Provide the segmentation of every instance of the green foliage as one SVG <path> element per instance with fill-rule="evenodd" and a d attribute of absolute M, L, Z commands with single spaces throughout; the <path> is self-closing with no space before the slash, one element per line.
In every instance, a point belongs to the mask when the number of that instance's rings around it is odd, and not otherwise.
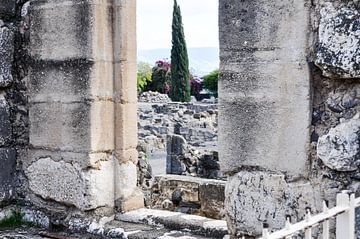
<path fill-rule="evenodd" d="M 139 62 L 137 68 L 138 68 L 137 77 L 137 89 L 138 93 L 140 93 L 145 89 L 146 85 L 151 82 L 152 78 L 151 77 L 152 73 L 151 66 L 147 63 L 143 62 Z"/>
<path fill-rule="evenodd" d="M 211 92 L 216 98 L 218 95 L 218 84 L 219 74 L 219 70 L 216 70 L 203 77 L 203 84 L 204 88 Z"/>
<path fill-rule="evenodd" d="M 173 101 L 188 102 L 191 100 L 190 91 L 190 80 L 189 63 L 187 50 L 184 33 L 182 21 L 181 11 L 178 5 L 176 0 L 174 0 L 173 16 L 172 29 L 172 39 L 171 62 L 171 81 L 170 92 L 169 96 Z"/>
<path fill-rule="evenodd" d="M 8 229 L 24 227 L 36 227 L 36 225 L 32 223 L 28 222 L 25 222 L 23 219 L 23 215 L 21 212 L 17 211 L 13 211 L 11 215 L 0 221 L 0 229 Z"/>
<path fill-rule="evenodd" d="M 148 91 L 155 91 L 163 94 L 167 94 L 169 90 L 170 74 L 170 63 L 165 60 L 160 60 L 155 63 L 155 65 L 152 69 L 151 82 L 146 86 L 145 90 Z"/>

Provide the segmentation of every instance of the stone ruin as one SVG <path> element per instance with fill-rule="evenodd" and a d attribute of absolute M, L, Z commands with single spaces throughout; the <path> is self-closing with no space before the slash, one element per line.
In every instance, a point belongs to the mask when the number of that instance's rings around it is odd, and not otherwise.
<path fill-rule="evenodd" d="M 227 181 L 225 205 L 229 229 L 232 235 L 261 235 L 262 224 L 267 223 L 273 229 L 283 228 L 288 215 L 293 222 L 304 218 L 306 208 L 310 208 L 313 213 L 321 211 L 323 199 L 329 201 L 330 206 L 334 205 L 336 193 L 346 189 L 353 190 L 356 194 L 360 193 L 358 180 L 360 156 L 359 144 L 360 82 L 360 1 L 315 0 L 311 1 L 274 0 L 244 1 L 220 1 L 220 55 L 221 59 L 219 93 L 219 155 L 222 171 L 229 176 Z"/>
<path fill-rule="evenodd" d="M 360 4 L 358 0 L 255 0 L 251 1 L 219 0 L 220 60 L 218 149 L 221 173 L 227 177 L 223 211 L 214 215 L 226 215 L 231 238 L 259 235 L 265 222 L 275 229 L 284 226 L 286 214 L 296 221 L 304 217 L 306 207 L 314 212 L 321 210 L 322 200 L 327 200 L 332 207 L 337 192 L 347 188 L 359 194 L 360 176 L 359 164 L 360 64 Z M 73 228 L 84 228 L 83 218 L 101 218 L 143 207 L 143 195 L 137 184 L 136 166 L 138 162 L 137 141 L 136 46 L 136 0 L 96 0 L 76 1 L 66 0 L 0 0 L 0 203 L 3 215 L 9 206 L 15 205 L 40 225 Z M 194 210 L 201 214 L 203 210 L 198 202 L 204 199 L 200 194 L 194 195 L 183 193 L 183 197 L 194 206 Z M 193 181 L 193 188 L 203 192 L 203 185 Z M 166 184 L 175 179 L 170 179 L 159 182 Z M 109 230 L 107 235 L 114 235 L 115 230 Z"/>

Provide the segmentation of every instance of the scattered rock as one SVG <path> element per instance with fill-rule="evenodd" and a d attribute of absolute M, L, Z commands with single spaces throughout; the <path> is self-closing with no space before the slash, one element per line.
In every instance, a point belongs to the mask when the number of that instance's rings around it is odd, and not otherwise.
<path fill-rule="evenodd" d="M 330 129 L 329 133 L 320 137 L 318 142 L 317 149 L 317 154 L 324 164 L 328 167 L 334 170 L 341 171 L 353 171 L 357 170 L 360 163 L 360 147 L 359 143 L 360 139 L 360 119 L 356 118 L 340 124 L 334 128 Z"/>
<path fill-rule="evenodd" d="M 139 102 L 152 103 L 166 103 L 171 102 L 171 100 L 168 96 L 167 94 L 162 94 L 157 92 L 147 91 L 148 92 L 143 92 L 139 97 Z"/>
<path fill-rule="evenodd" d="M 360 78 L 360 72 L 360 13 L 354 5 L 345 5 L 335 8 L 333 4 L 328 2 L 323 7 L 321 11 L 321 16 L 319 28 L 319 44 L 317 50 L 317 54 L 316 65 L 322 69 L 325 76 L 332 78 Z"/>

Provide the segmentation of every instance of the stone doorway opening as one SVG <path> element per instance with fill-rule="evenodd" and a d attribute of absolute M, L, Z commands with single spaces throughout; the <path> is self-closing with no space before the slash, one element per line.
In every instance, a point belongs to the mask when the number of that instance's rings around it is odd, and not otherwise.
<path fill-rule="evenodd" d="M 170 210 L 211 217 L 218 219 L 224 219 L 223 207 L 225 179 L 220 170 L 219 160 L 217 148 L 218 116 L 217 93 L 211 92 L 204 83 L 206 76 L 219 68 L 218 17 L 218 0 L 201 1 L 190 4 L 186 1 L 177 1 L 181 9 L 191 73 L 190 80 L 192 96 L 191 102 L 186 103 L 172 102 L 162 84 L 168 84 L 168 78 L 161 82 L 158 72 L 170 78 L 171 30 L 171 24 L 173 5 L 173 1 L 158 0 L 150 3 L 144 0 L 139 0 L 137 5 L 138 77 L 144 76 L 147 68 L 150 79 L 146 86 L 138 88 L 138 151 L 139 155 L 138 172 L 138 185 L 143 189 L 145 196 L 145 207 Z M 201 89 L 196 89 L 194 84 L 198 84 Z M 209 196 L 211 191 L 216 193 Z M 156 26 L 150 29 L 149 25 Z"/>

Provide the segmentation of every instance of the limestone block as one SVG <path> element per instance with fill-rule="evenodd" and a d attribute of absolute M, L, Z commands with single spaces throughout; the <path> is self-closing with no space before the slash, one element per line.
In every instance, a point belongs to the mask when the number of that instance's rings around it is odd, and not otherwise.
<path fill-rule="evenodd" d="M 65 151 L 69 151 L 78 152 L 90 150 L 91 141 L 90 132 L 91 127 L 90 122 L 90 105 L 86 103 L 75 103 L 71 104 L 53 103 L 38 103 L 30 106 L 29 112 L 30 130 L 30 143 L 33 147 L 37 147 L 51 149 L 59 149 Z"/>
<path fill-rule="evenodd" d="M 102 152 L 96 153 L 81 152 L 61 151 L 52 150 L 38 149 L 30 149 L 26 151 L 26 154 L 22 154 L 20 155 L 23 165 L 23 169 L 25 169 L 35 162 L 42 158 L 46 157 L 50 157 L 55 161 L 63 161 L 70 164 L 77 165 L 80 169 L 84 170 L 89 169 L 97 169 L 101 168 L 101 162 L 112 160 L 112 153 L 100 153 Z"/>
<path fill-rule="evenodd" d="M 25 173 L 29 180 L 29 186 L 33 193 L 45 199 L 50 199 L 66 205 L 72 205 L 81 208 L 85 207 L 84 195 L 86 195 L 85 181 L 81 174 L 80 170 L 77 167 L 67 163 L 54 161 L 50 158 L 42 158 L 28 167 Z"/>
<path fill-rule="evenodd" d="M 12 72 L 11 74 L 14 49 L 14 34 L 12 30 L 7 27 L 1 26 L 0 24 L 0 88 L 5 87 L 6 87 L 13 81 Z M 2 7 L 2 3 L 0 0 L 0 15 L 3 5 Z"/>
<path fill-rule="evenodd" d="M 131 148 L 129 149 L 116 149 L 115 151 L 115 155 L 117 159 L 120 163 L 124 163 L 131 162 L 136 165 L 137 165 L 138 161 L 138 152 L 136 148 Z"/>
<path fill-rule="evenodd" d="M 9 106 L 6 100 L 0 96 L 0 147 L 5 145 L 8 144 L 11 139 L 12 132 L 12 128 L 10 120 L 10 111 Z"/>
<path fill-rule="evenodd" d="M 13 194 L 13 186 L 15 182 L 16 159 L 16 153 L 15 149 L 7 148 L 0 148 L 0 199 L 0 203 L 4 201 L 4 200 L 8 200 Z"/>
<path fill-rule="evenodd" d="M 111 101 L 95 101 L 91 103 L 90 115 L 91 115 L 90 125 L 90 129 L 91 133 L 90 138 L 91 145 L 90 146 L 91 151 L 100 152 L 114 150 L 115 146 L 115 139 L 114 141 L 115 136 L 114 121 L 115 116 L 114 111 L 114 103 Z"/>
<path fill-rule="evenodd" d="M 113 120 L 114 114 L 114 109 L 113 102 L 107 101 L 95 101 L 91 103 L 74 103 L 68 104 L 64 103 L 39 103 L 31 105 L 29 112 L 30 117 L 30 144 L 35 147 L 44 147 L 50 149 L 59 149 L 65 151 L 81 152 L 94 151 L 96 152 L 114 150 L 114 125 Z"/>
<path fill-rule="evenodd" d="M 207 183 L 201 184 L 199 187 L 199 195 L 201 207 L 201 211 L 208 217 L 218 219 L 222 219 L 225 215 L 224 207 L 225 197 L 225 180 L 224 182 L 218 181 L 219 182 Z"/>
<path fill-rule="evenodd" d="M 114 82 L 115 80 L 116 97 L 117 101 L 121 101 L 123 103 L 137 103 L 137 91 L 136 82 L 137 64 L 135 60 L 131 61 L 123 61 L 114 65 L 115 71 L 115 77 Z M 135 59 L 137 58 L 132 58 Z"/>
<path fill-rule="evenodd" d="M 112 160 L 102 161 L 98 161 L 97 168 L 89 170 L 84 172 L 84 178 L 86 182 L 87 186 L 87 192 L 85 196 L 85 205 L 86 209 L 93 209 L 97 208 L 102 207 L 113 209 L 115 201 L 115 196 L 114 198 L 115 193 L 114 170 L 114 163 L 116 163 L 113 158 L 109 158 Z"/>
<path fill-rule="evenodd" d="M 322 69 L 325 76 L 332 78 L 360 78 L 360 29 L 359 31 L 360 24 L 360 12 L 356 6 L 346 5 L 345 4 L 335 8 L 332 3 L 328 2 L 322 8 L 320 13 L 321 15 L 319 29 L 319 41 L 316 53 L 316 65 Z"/>
<path fill-rule="evenodd" d="M 44 157 L 35 162 L 25 170 L 26 176 L 28 177 L 30 190 L 36 195 L 44 199 L 50 199 L 64 205 L 71 205 L 83 210 L 95 209 L 99 207 L 112 207 L 114 203 L 113 178 L 113 160 L 102 162 L 101 167 L 97 170 L 82 171 L 78 166 L 63 162 L 55 162 L 51 157 L 46 158 Z"/>
<path fill-rule="evenodd" d="M 16 1 L 12 0 L 0 0 L 0 17 L 10 17 L 14 15 L 15 13 Z"/>
<path fill-rule="evenodd" d="M 136 46 L 137 48 L 136 41 L 136 1 L 114 1 L 113 4 L 113 24 L 117 27 L 114 27 L 114 39 L 117 39 L 117 44 L 114 45 L 114 58 L 115 62 L 136 63 Z"/>
<path fill-rule="evenodd" d="M 115 198 L 124 200 L 128 198 L 133 194 L 137 187 L 137 170 L 136 165 L 131 162 L 126 162 L 128 163 L 115 163 L 115 178 L 116 184 L 115 182 L 116 187 L 115 192 Z"/>
<path fill-rule="evenodd" d="M 137 126 L 137 104 L 122 104 L 118 103 L 115 105 L 116 115 L 115 133 L 116 137 L 116 150 L 127 150 L 133 148 L 133 149 L 137 147 L 137 141 L 138 143 L 137 134 L 138 129 Z"/>
<path fill-rule="evenodd" d="M 113 97 L 113 64 L 110 62 L 92 62 L 85 60 L 79 60 L 75 61 L 68 61 L 55 63 L 42 61 L 33 63 L 30 70 L 29 93 L 29 102 L 52 102 L 56 101 L 68 103 L 82 101 L 92 99 L 92 100 L 101 99 L 111 100 Z"/>
<path fill-rule="evenodd" d="M 347 122 L 342 123 L 334 128 L 330 129 L 329 133 L 319 138 L 317 146 L 317 154 L 318 156 L 326 166 L 334 170 L 341 171 L 356 171 L 360 163 L 360 147 L 359 143 L 360 137 L 360 118 L 355 118 L 357 119 L 352 119 Z"/>
<path fill-rule="evenodd" d="M 138 188 L 136 188 L 132 195 L 128 198 L 123 200 L 117 200 L 116 203 L 116 210 L 120 212 L 126 212 L 138 209 L 144 207 L 144 196 L 142 190 Z"/>
<path fill-rule="evenodd" d="M 273 0 L 263 0 L 247 1 L 230 0 L 226 1 L 219 1 L 220 45 L 221 51 L 227 50 L 233 50 L 235 54 L 242 54 L 235 50 L 242 49 L 248 49 L 248 51 L 241 52 L 247 56 L 254 54 L 260 54 L 256 51 L 260 51 L 264 54 L 272 54 L 273 50 L 296 50 L 290 54 L 285 54 L 291 57 L 298 54 L 302 55 L 305 54 L 296 49 L 302 49 L 307 40 L 307 35 L 304 35 L 304 30 L 306 33 L 309 16 L 307 7 L 305 1 L 297 1 L 287 0 L 283 1 Z"/>
<path fill-rule="evenodd" d="M 29 10 L 31 20 L 30 33 L 30 44 L 31 54 L 33 58 L 41 60 L 51 60 L 56 61 L 78 59 L 86 59 L 108 61 L 112 61 L 113 56 L 112 41 L 112 23 L 111 4 L 107 1 L 99 1 L 95 0 L 87 1 L 68 1 L 62 0 L 58 1 L 48 0 L 43 1 L 32 1 Z"/>
<path fill-rule="evenodd" d="M 310 207 L 313 213 L 320 207 L 316 203 L 321 204 L 320 192 L 307 182 L 286 183 L 284 175 L 277 175 L 260 172 L 240 172 L 230 177 L 226 186 L 225 195 L 226 195 L 225 206 L 230 233 L 238 236 L 244 233 L 248 235 L 257 236 L 261 235 L 263 223 L 267 222 L 272 230 L 280 229 L 284 227 L 287 215 L 291 217 L 292 221 L 298 221 L 304 218 L 305 214 L 305 208 Z"/>
<path fill-rule="evenodd" d="M 310 82 L 309 69 L 306 63 L 309 9 L 305 1 L 277 0 L 231 1 L 220 1 L 220 48 L 221 70 L 219 84 L 219 155 L 221 168 L 223 172 L 231 174 L 237 172 L 243 166 L 257 167 L 279 172 L 284 172 L 292 176 L 306 175 L 309 139 L 310 113 Z"/>

